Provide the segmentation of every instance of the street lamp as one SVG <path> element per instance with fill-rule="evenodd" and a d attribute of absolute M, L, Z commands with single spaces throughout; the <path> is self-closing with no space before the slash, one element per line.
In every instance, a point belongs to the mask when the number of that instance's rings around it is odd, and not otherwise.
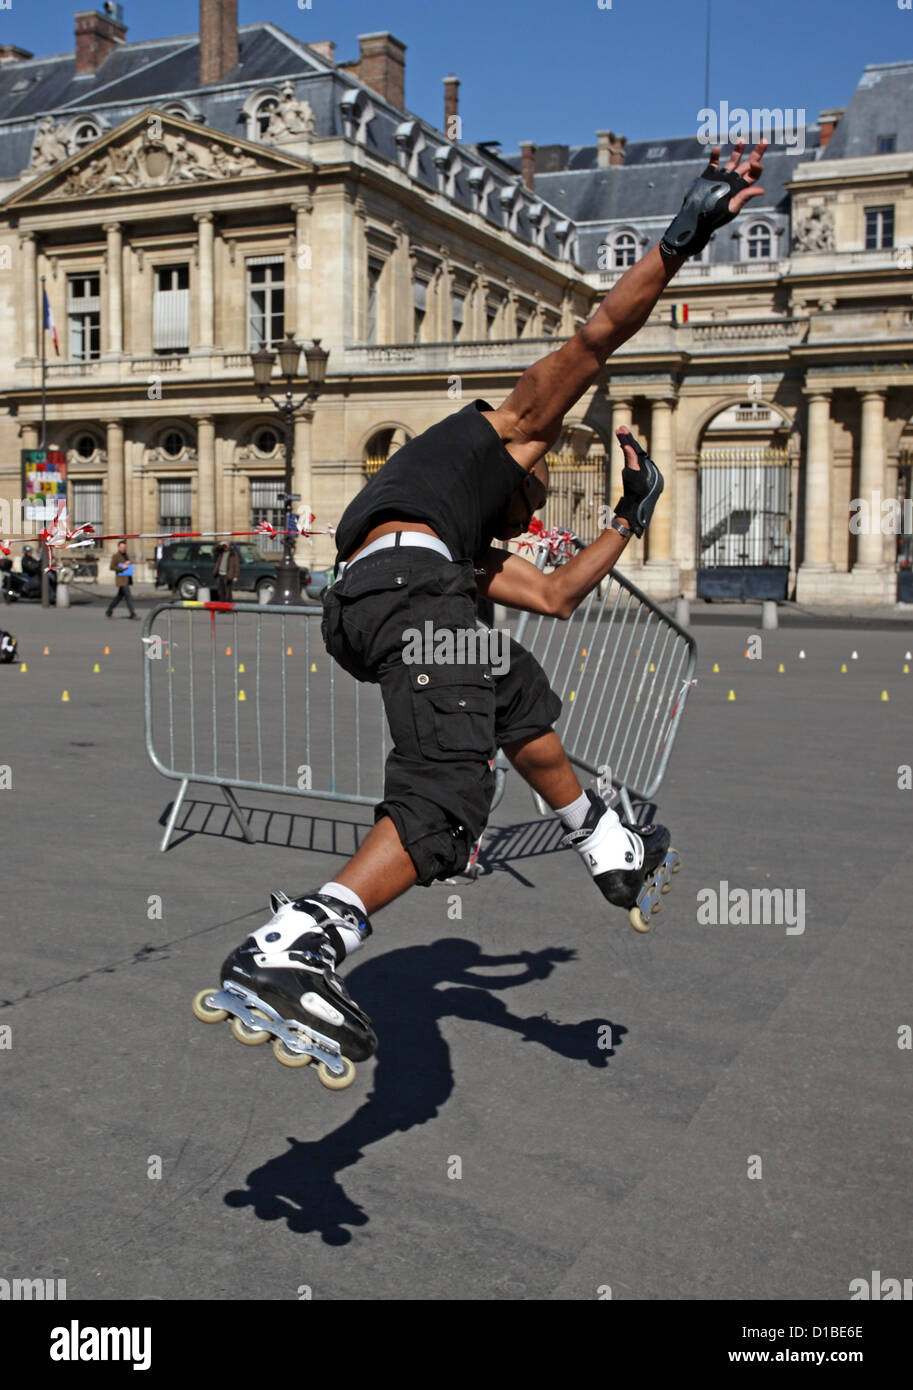
<path fill-rule="evenodd" d="M 300 500 L 300 495 L 291 493 L 294 450 L 294 416 L 301 407 L 316 400 L 325 383 L 329 352 L 321 347 L 319 338 L 303 351 L 307 365 L 306 392 L 298 402 L 293 399 L 293 381 L 298 375 L 302 347 L 289 332 L 278 348 L 280 373 L 285 379 L 285 399 L 276 399 L 269 392 L 276 354 L 265 347 L 249 354 L 259 400 L 269 399 L 283 417 L 285 444 L 285 472 L 283 501 L 286 518 L 282 560 L 277 567 L 277 587 L 274 602 L 285 606 L 301 604 L 299 571 L 294 558 L 295 537 L 290 535 L 291 503 Z"/>

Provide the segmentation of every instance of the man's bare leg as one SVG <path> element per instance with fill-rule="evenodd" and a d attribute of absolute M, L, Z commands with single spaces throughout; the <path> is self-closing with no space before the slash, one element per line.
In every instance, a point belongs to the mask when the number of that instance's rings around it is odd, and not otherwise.
<path fill-rule="evenodd" d="M 369 917 L 400 896 L 417 881 L 417 874 L 411 858 L 403 847 L 393 821 L 385 816 L 378 821 L 345 867 L 334 876 L 334 881 L 354 891 L 364 904 Z"/>
<path fill-rule="evenodd" d="M 569 806 L 582 795 L 582 788 L 557 734 L 551 730 L 503 746 L 503 751 L 513 766 L 534 790 L 554 809 Z"/>

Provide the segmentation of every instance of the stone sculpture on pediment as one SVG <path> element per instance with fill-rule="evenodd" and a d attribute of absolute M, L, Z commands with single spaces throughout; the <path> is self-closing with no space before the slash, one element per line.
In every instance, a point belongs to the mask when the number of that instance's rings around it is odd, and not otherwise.
<path fill-rule="evenodd" d="M 270 119 L 264 138 L 268 141 L 278 143 L 294 139 L 313 136 L 315 132 L 315 119 L 310 105 L 306 100 L 300 101 L 295 99 L 293 86 L 287 82 L 282 91 L 282 95 L 277 105 L 270 114 Z"/>
<path fill-rule="evenodd" d="M 834 217 L 830 210 L 820 206 L 812 208 L 804 221 L 797 229 L 794 239 L 794 250 L 808 252 L 834 250 L 836 246 Z"/>
<path fill-rule="evenodd" d="M 229 148 L 212 141 L 207 148 L 189 143 L 185 135 L 154 137 L 145 131 L 140 139 L 104 149 L 86 165 L 74 165 L 68 172 L 60 191 L 67 197 L 88 195 L 104 192 L 198 183 L 239 177 L 257 173 L 260 165 L 237 144 Z"/>
<path fill-rule="evenodd" d="M 49 168 L 66 160 L 70 155 L 70 147 L 65 124 L 56 125 L 52 116 L 45 116 L 40 123 L 34 140 L 30 164 L 30 168 L 38 171 Z"/>

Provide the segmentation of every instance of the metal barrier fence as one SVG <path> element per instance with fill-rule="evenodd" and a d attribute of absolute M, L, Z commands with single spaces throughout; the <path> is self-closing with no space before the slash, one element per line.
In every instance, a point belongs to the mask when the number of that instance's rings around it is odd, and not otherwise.
<path fill-rule="evenodd" d="M 327 655 L 320 633 L 321 607 L 177 602 L 156 606 L 144 622 L 144 703 L 146 748 L 152 764 L 163 776 L 181 782 L 160 847 L 166 850 L 191 782 L 219 786 L 247 841 L 254 839 L 233 791 L 243 789 L 373 806 L 382 798 L 383 770 L 390 739 L 378 686 L 356 682 Z M 574 764 L 596 777 L 609 764 L 627 814 L 632 814 L 630 797 L 648 799 L 660 783 L 680 719 L 696 659 L 693 639 L 620 575 L 608 579 L 602 599 L 595 590 L 568 622 L 521 614 L 515 635 L 537 656 L 565 706 L 557 729 Z M 496 784 L 492 810 L 501 799 L 509 763 L 500 751 L 495 761 Z"/>

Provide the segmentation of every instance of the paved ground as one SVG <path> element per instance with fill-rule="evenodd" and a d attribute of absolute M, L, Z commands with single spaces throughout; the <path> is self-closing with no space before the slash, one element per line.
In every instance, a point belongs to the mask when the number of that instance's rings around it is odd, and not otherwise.
<path fill-rule="evenodd" d="M 492 872 L 479 882 L 417 890 L 377 919 L 375 939 L 347 974 L 353 993 L 375 1019 L 382 1047 L 351 1090 L 339 1095 L 192 1018 L 189 1001 L 248 930 L 262 922 L 269 888 L 303 892 L 333 876 L 371 812 L 242 792 L 259 842 L 246 846 L 211 788 L 193 790 L 174 848 L 160 854 L 161 820 L 174 792 L 143 754 L 140 623 L 104 619 L 98 604 L 58 612 L 24 605 L 0 610 L 0 625 L 14 630 L 29 670 L 0 667 L 0 763 L 10 766 L 13 787 L 1 790 L 5 847 L 0 1055 L 5 1101 L 0 1277 L 65 1277 L 70 1298 L 296 1299 L 303 1284 L 319 1299 L 593 1299 L 604 1284 L 620 1299 L 847 1299 L 851 1279 L 911 1275 L 911 1051 L 898 1048 L 898 1029 L 910 1024 L 910 791 L 898 789 L 898 766 L 913 762 L 911 625 L 782 628 L 764 636 L 762 661 L 743 658 L 749 622 L 699 621 L 700 671 L 659 803 L 685 864 L 651 935 L 639 938 L 600 898 L 553 832 L 535 836 L 540 852 L 504 859 L 497 849 L 523 837 L 493 835 Z M 699 923 L 698 895 L 721 886 L 804 890 L 804 927 Z M 493 820 L 496 831 L 534 821 L 529 794 L 514 781 Z"/>

